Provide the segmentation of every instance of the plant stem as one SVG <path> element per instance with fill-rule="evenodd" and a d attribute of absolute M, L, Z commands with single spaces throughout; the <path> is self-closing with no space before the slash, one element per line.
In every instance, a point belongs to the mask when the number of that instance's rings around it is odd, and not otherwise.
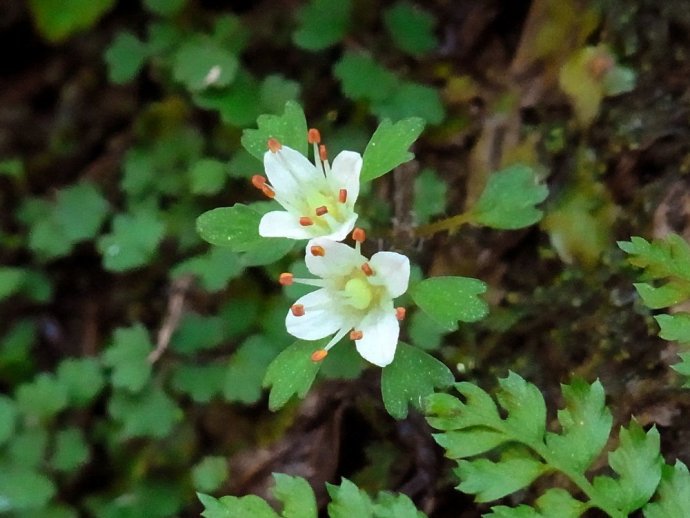
<path fill-rule="evenodd" d="M 472 218 L 470 213 L 466 212 L 428 224 L 420 226 L 415 229 L 415 235 L 418 237 L 429 237 L 439 232 L 447 231 L 452 232 L 456 230 L 465 223 L 471 222 Z"/>

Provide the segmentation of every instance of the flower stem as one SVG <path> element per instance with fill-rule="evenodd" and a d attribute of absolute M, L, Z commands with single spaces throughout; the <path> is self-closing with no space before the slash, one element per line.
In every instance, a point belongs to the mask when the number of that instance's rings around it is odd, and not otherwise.
<path fill-rule="evenodd" d="M 418 237 L 429 237 L 439 232 L 448 231 L 452 233 L 464 224 L 473 221 L 470 213 L 466 212 L 428 224 L 420 226 L 415 229 L 415 235 Z"/>

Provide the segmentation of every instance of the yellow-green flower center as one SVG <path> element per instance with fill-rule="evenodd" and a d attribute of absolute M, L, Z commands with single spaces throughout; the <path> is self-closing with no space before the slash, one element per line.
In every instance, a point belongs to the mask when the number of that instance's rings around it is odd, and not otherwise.
<path fill-rule="evenodd" d="M 372 288 L 370 284 L 363 279 L 357 278 L 353 278 L 348 280 L 344 288 L 344 292 L 348 300 L 346 301 L 355 308 L 362 310 L 367 308 L 371 303 L 373 296 Z"/>

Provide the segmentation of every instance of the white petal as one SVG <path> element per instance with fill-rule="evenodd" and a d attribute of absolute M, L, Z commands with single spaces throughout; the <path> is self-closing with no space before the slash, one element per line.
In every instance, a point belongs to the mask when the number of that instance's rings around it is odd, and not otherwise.
<path fill-rule="evenodd" d="M 304 227 L 299 224 L 299 218 L 285 211 L 272 211 L 265 214 L 260 221 L 258 232 L 261 237 L 283 237 L 293 239 L 308 239 L 313 236 L 308 227 Z"/>
<path fill-rule="evenodd" d="M 308 242 L 305 255 L 305 260 L 307 268 L 312 274 L 322 278 L 342 277 L 350 274 L 352 270 L 358 268 L 365 260 L 355 249 L 343 243 L 337 242 L 324 238 L 315 238 Z M 311 253 L 312 246 L 319 246 L 323 248 L 324 252 L 323 256 L 316 256 Z"/>
<path fill-rule="evenodd" d="M 369 281 L 373 284 L 385 286 L 391 297 L 395 298 L 405 293 L 408 287 L 410 272 L 410 263 L 407 257 L 398 253 L 385 251 L 374 254 L 369 262 L 375 274 Z"/>
<path fill-rule="evenodd" d="M 307 158 L 293 149 L 283 145 L 280 150 L 276 152 L 267 151 L 264 155 L 264 168 L 270 184 L 281 197 L 288 200 L 302 196 L 305 185 L 309 185 L 324 177 Z"/>
<path fill-rule="evenodd" d="M 338 189 L 343 188 L 347 190 L 347 206 L 352 207 L 358 196 L 360 183 L 360 174 L 362 166 L 362 158 L 358 153 L 350 151 L 341 151 L 335 158 L 332 163 L 330 177 L 332 185 Z"/>
<path fill-rule="evenodd" d="M 364 359 L 380 367 L 384 367 L 393 361 L 398 340 L 400 327 L 391 303 L 391 306 L 380 307 L 366 315 L 359 325 L 358 331 L 362 331 L 362 339 L 355 341 L 357 350 Z"/>
<path fill-rule="evenodd" d="M 341 241 L 347 237 L 349 233 L 353 230 L 356 221 L 359 215 L 353 212 L 348 218 L 348 219 L 335 228 L 333 228 L 331 233 L 321 237 L 334 241 Z"/>
<path fill-rule="evenodd" d="M 304 340 L 316 340 L 333 334 L 344 326 L 344 319 L 338 311 L 338 305 L 326 289 L 319 289 L 304 296 L 297 300 L 296 304 L 302 304 L 305 309 L 304 315 L 297 317 L 293 315 L 291 309 L 287 314 L 285 322 L 287 330 L 291 335 Z"/>

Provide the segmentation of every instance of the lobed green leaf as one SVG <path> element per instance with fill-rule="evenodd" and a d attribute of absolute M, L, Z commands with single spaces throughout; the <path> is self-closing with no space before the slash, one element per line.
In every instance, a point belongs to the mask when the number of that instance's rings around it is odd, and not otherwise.
<path fill-rule="evenodd" d="M 478 296 L 486 291 L 486 284 L 477 279 L 464 277 L 451 277 L 434 277 L 423 280 L 412 287 L 410 293 L 415 303 L 433 320 L 447 330 L 453 330 L 457 328 L 457 321 L 474 322 L 482 319 L 488 312 L 488 304 Z"/>
<path fill-rule="evenodd" d="M 297 151 L 306 156 L 308 151 L 306 118 L 300 105 L 293 101 L 287 101 L 282 115 L 262 115 L 258 117 L 257 122 L 258 129 L 245 129 L 242 134 L 241 143 L 248 152 L 262 162 L 264 155 L 267 150 L 267 143 L 269 138 L 274 138 L 283 144 Z"/>
<path fill-rule="evenodd" d="M 421 133 L 424 128 L 424 121 L 416 116 L 396 122 L 394 125 L 389 119 L 383 120 L 373 135 L 366 148 L 363 157 L 363 162 L 360 179 L 363 183 L 381 176 L 415 157 L 408 149 Z"/>

